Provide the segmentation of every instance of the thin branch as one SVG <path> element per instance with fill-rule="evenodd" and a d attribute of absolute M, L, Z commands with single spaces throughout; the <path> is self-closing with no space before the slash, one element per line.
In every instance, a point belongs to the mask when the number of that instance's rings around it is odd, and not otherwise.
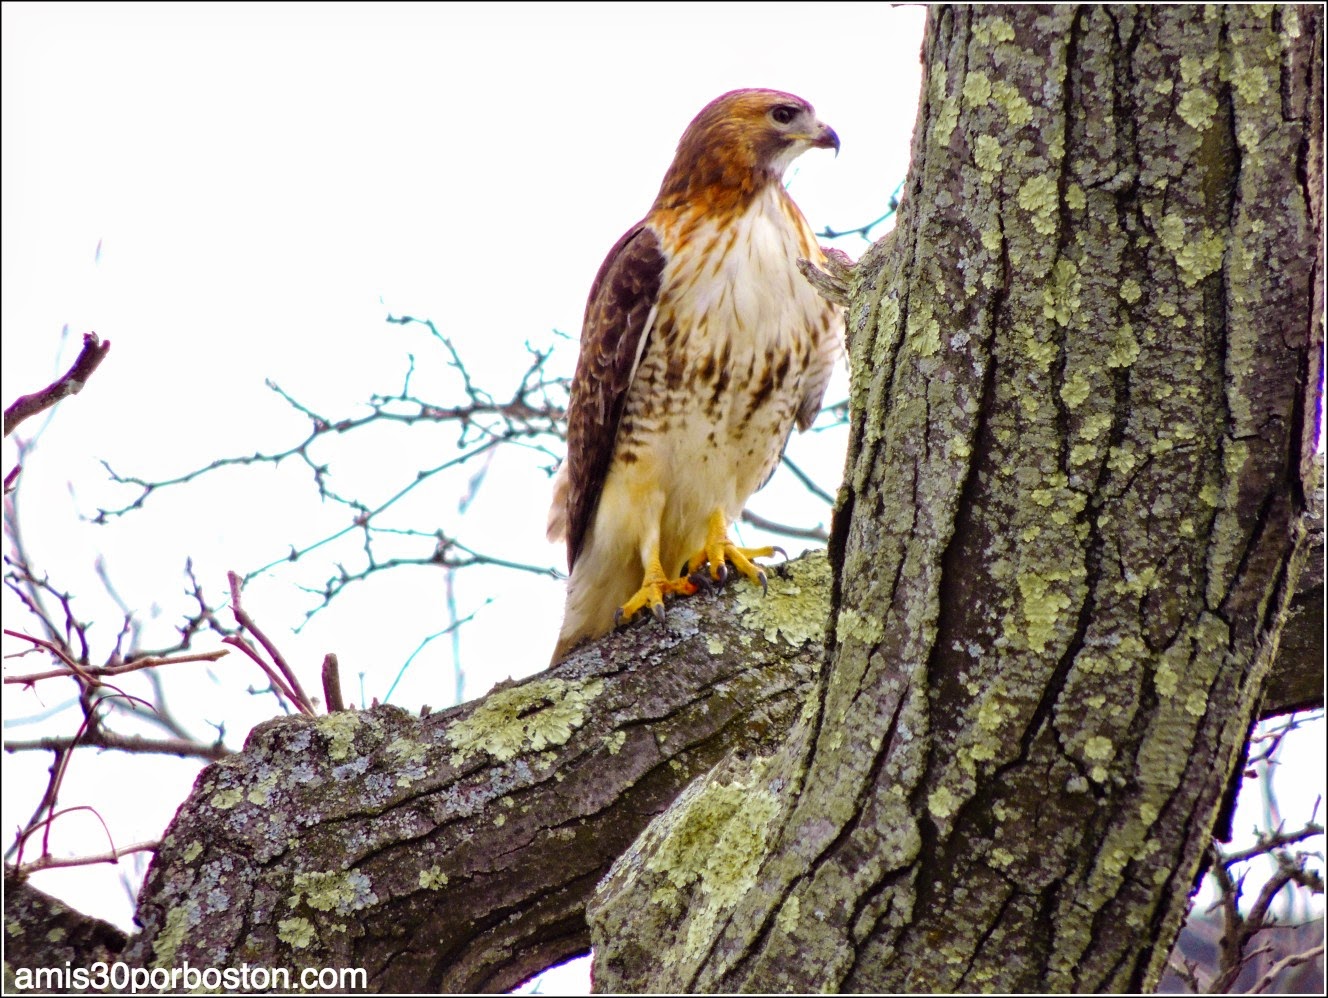
<path fill-rule="evenodd" d="M 227 573 L 231 594 L 232 611 L 238 624 L 253 635 L 267 652 L 285 680 L 283 687 L 291 696 L 292 702 L 303 712 L 312 716 L 316 713 L 312 703 L 303 690 L 295 673 L 277 647 L 258 626 L 251 616 L 243 608 L 241 602 L 241 581 L 238 574 L 232 571 Z M 247 650 L 247 646 L 230 642 Z M 275 676 L 265 667 L 271 677 L 275 680 Z M 257 655 L 250 655 L 257 660 Z"/>
<path fill-rule="evenodd" d="M 1297 954 L 1292 954 L 1273 964 L 1250 989 L 1251 993 L 1258 993 L 1272 987 L 1283 973 L 1289 970 L 1318 958 L 1322 958 L 1325 951 L 1325 944 L 1321 943 L 1315 947 Z"/>
<path fill-rule="evenodd" d="M 94 677 L 85 666 L 74 660 L 65 649 L 50 641 L 4 627 L 3 633 L 14 638 L 27 641 L 47 651 L 66 665 L 65 669 L 37 675 L 36 678 L 44 678 L 60 675 L 75 675 L 84 686 L 94 688 L 101 685 L 100 680 Z M 8 683 L 14 680 L 7 677 L 3 682 Z M 21 681 L 27 677 L 14 677 Z"/>
<path fill-rule="evenodd" d="M 92 374 L 104 359 L 111 346 L 110 341 L 100 341 L 94 331 L 84 334 L 82 349 L 71 368 L 62 376 L 42 390 L 20 397 L 4 411 L 3 434 L 6 438 L 19 425 L 27 419 L 53 406 L 63 399 L 80 392 Z M 6 491 L 10 490 L 11 473 L 6 479 Z"/>
<path fill-rule="evenodd" d="M 1288 832 L 1279 831 L 1259 836 L 1256 844 L 1247 849 L 1231 853 L 1221 853 L 1219 858 L 1222 864 L 1229 866 L 1233 864 L 1247 861 L 1269 853 L 1281 847 L 1303 841 L 1314 836 L 1324 834 L 1324 826 L 1311 821 L 1298 831 Z"/>
<path fill-rule="evenodd" d="M 233 753 L 219 741 L 211 745 L 204 745 L 187 738 L 155 739 L 103 730 L 81 737 L 50 737 L 21 741 L 4 741 L 3 750 L 10 753 L 40 750 L 60 752 L 75 748 L 87 747 L 123 751 L 132 753 L 172 755 L 180 757 L 196 757 L 215 762 Z"/>
<path fill-rule="evenodd" d="M 902 179 L 890 196 L 886 212 L 876 219 L 866 224 L 855 228 L 843 230 L 834 230 L 828 225 L 820 232 L 816 233 L 817 238 L 834 239 L 850 235 L 861 235 L 864 240 L 870 241 L 871 230 L 893 216 L 897 211 L 904 182 Z"/>
<path fill-rule="evenodd" d="M 312 424 L 303 440 L 283 450 L 222 458 L 173 478 L 157 481 L 121 474 L 103 462 L 113 482 L 137 487 L 140 493 L 130 502 L 114 509 L 99 509 L 92 522 L 102 524 L 142 507 L 149 496 L 160 489 L 186 483 L 221 468 L 259 464 L 279 465 L 290 458 L 300 458 L 311 471 L 321 497 L 352 506 L 352 502 L 334 493 L 328 486 L 329 468 L 311 457 L 308 448 L 323 437 L 345 434 L 371 424 L 384 422 L 411 425 L 419 422 L 458 423 L 463 428 L 462 443 L 467 444 L 467 430 L 478 430 L 482 436 L 501 441 L 549 435 L 562 437 L 569 380 L 547 376 L 542 368 L 552 353 L 526 346 L 532 360 L 509 401 L 500 403 L 472 383 L 452 342 L 438 332 L 432 321 L 407 317 L 387 316 L 387 322 L 400 325 L 415 323 L 425 325 L 449 353 L 449 365 L 461 372 L 467 402 L 445 406 L 408 395 L 410 373 L 400 394 L 371 396 L 368 415 L 336 419 L 325 416 L 300 402 L 271 380 L 266 386 Z M 502 429 L 489 426 L 486 420 L 498 420 Z M 415 371 L 412 357 L 409 372 Z"/>
<path fill-rule="evenodd" d="M 781 457 L 782 462 L 811 493 L 829 505 L 834 506 L 835 498 L 822 489 L 809 475 L 803 471 L 785 454 Z"/>
<path fill-rule="evenodd" d="M 229 654 L 225 649 L 219 649 L 214 651 L 170 656 L 147 656 L 112 666 L 78 666 L 71 664 L 66 668 L 31 674 L 5 677 L 4 684 L 31 685 L 43 679 L 76 676 L 91 686 L 100 686 L 100 677 L 113 676 L 168 665 L 203 661 L 214 662 Z M 66 656 L 39 638 L 5 629 L 4 633 L 33 642 L 50 650 L 64 661 L 68 662 Z"/>
<path fill-rule="evenodd" d="M 12 871 L 22 878 L 41 869 L 62 868 L 105 863 L 117 864 L 124 856 L 139 852 L 155 852 L 161 844 L 157 841 L 144 841 L 98 855 L 78 857 L 59 858 L 47 855 Z"/>
<path fill-rule="evenodd" d="M 312 714 L 312 710 L 301 705 L 295 694 L 284 682 L 273 667 L 267 663 L 243 637 L 239 636 L 226 637 L 223 642 L 238 648 L 257 664 L 269 679 L 273 690 L 284 703 L 292 704 L 303 713 Z"/>
<path fill-rule="evenodd" d="M 821 543 L 828 543 L 829 533 L 819 524 L 815 527 L 796 527 L 769 520 L 753 512 L 749 509 L 744 509 L 741 514 L 740 519 L 744 522 L 770 532 L 793 538 L 809 540 Z"/>

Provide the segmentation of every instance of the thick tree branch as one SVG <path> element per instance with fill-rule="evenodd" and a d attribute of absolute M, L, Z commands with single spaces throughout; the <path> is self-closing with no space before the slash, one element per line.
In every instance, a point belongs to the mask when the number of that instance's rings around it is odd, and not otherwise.
<path fill-rule="evenodd" d="M 144 887 L 138 918 L 145 928 L 124 954 L 133 966 L 217 963 L 215 954 L 272 966 L 364 966 L 374 990 L 504 990 L 556 961 L 589 948 L 583 905 L 609 865 L 689 781 L 732 752 L 770 751 L 797 717 L 819 667 L 828 601 L 828 565 L 819 553 L 773 573 L 767 598 L 746 584 L 671 605 L 665 629 L 649 621 L 585 646 L 554 669 L 496 689 L 483 699 L 421 718 L 389 706 L 312 718 L 291 716 L 256 727 L 242 753 L 206 769 L 164 839 Z"/>
<path fill-rule="evenodd" d="M 12 876 L 7 870 L 4 883 L 6 991 L 9 992 L 9 971 L 24 967 L 37 968 L 89 967 L 98 962 L 111 962 L 120 958 L 127 942 L 125 933 L 106 922 L 81 914 L 22 879 Z"/>
<path fill-rule="evenodd" d="M 448 711 L 419 718 L 393 707 L 273 720 L 256 728 L 242 753 L 204 771 L 166 838 L 142 894 L 144 932 L 125 956 L 137 965 L 192 959 L 213 947 L 273 965 L 366 966 L 374 989 L 502 990 L 590 945 L 583 912 L 588 895 L 610 864 L 690 781 L 730 753 L 764 752 L 784 737 L 802 707 L 823 656 L 822 626 L 829 603 L 829 570 L 823 553 L 801 558 L 773 578 L 768 599 L 737 583 L 718 596 L 670 604 L 668 626 L 638 625 L 585 646 L 556 668 Z M 17 966 L 38 966 L 57 958 L 29 940 Z M 338 931 L 352 913 L 364 936 Z"/>
<path fill-rule="evenodd" d="M 1324 706 L 1324 518 L 1323 465 L 1321 459 L 1318 468 L 1319 486 L 1314 494 L 1308 528 L 1308 554 L 1292 602 L 1287 622 L 1281 634 L 1278 653 L 1269 675 L 1260 714 L 1265 717 Z"/>

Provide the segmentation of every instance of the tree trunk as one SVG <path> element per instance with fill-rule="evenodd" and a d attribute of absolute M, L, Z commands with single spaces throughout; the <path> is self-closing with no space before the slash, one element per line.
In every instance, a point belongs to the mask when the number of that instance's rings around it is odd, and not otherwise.
<path fill-rule="evenodd" d="M 140 934 L 130 939 L 14 880 L 6 882 L 7 970 L 115 957 L 134 967 L 365 967 L 370 990 L 500 990 L 595 941 L 597 987 L 608 990 L 1141 990 L 1156 982 L 1216 829 L 1305 556 L 1303 512 L 1314 458 L 1322 352 L 1322 19 L 1318 8 L 936 8 L 926 31 L 927 80 L 899 228 L 856 267 L 851 280 L 852 444 L 830 555 L 792 563 L 763 598 L 746 585 L 671 605 L 667 629 L 650 622 L 588 645 L 554 669 L 424 719 L 393 708 L 273 721 L 255 729 L 244 752 L 204 770 L 160 848 L 139 899 Z M 1322 643 L 1300 645 L 1290 670 L 1321 669 Z M 1322 574 L 1307 583 L 1322 620 Z"/>
<path fill-rule="evenodd" d="M 834 525 L 830 667 L 810 709 L 782 750 L 753 760 L 730 759 L 685 794 L 615 866 L 591 908 L 597 985 L 611 991 L 1137 991 L 1155 984 L 1179 927 L 1254 716 L 1304 549 L 1301 515 L 1314 449 L 1321 359 L 1321 18 L 1314 8 L 1126 7 L 936 8 L 925 36 L 926 79 L 906 193 L 893 239 L 861 262 L 851 285 L 852 430 L 846 480 Z"/>

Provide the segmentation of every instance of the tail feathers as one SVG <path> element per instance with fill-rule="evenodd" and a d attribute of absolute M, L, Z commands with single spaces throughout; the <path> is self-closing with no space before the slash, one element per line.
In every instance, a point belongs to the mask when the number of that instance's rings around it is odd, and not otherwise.
<path fill-rule="evenodd" d="M 606 557 L 604 551 L 592 541 L 576 561 L 567 584 L 567 599 L 564 619 L 551 664 L 556 664 L 579 643 L 599 637 L 613 629 L 616 611 L 640 588 L 643 573 L 637 556 L 629 551 L 626 557 Z"/>
<path fill-rule="evenodd" d="M 555 476 L 552 486 L 552 500 L 546 526 L 546 534 L 548 541 L 556 542 L 567 539 L 568 527 L 567 501 L 570 484 L 569 479 L 568 462 L 564 461 L 560 466 Z"/>

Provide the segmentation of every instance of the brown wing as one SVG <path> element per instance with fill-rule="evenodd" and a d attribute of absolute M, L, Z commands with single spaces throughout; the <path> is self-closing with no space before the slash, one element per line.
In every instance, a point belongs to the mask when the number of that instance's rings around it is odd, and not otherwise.
<path fill-rule="evenodd" d="M 631 228 L 610 251 L 592 285 L 584 320 L 579 357 L 571 391 L 568 416 L 568 457 L 567 536 L 569 569 L 575 564 L 597 505 L 613 453 L 620 419 L 637 362 L 644 350 L 661 285 L 666 260 L 655 232 L 643 223 Z"/>

